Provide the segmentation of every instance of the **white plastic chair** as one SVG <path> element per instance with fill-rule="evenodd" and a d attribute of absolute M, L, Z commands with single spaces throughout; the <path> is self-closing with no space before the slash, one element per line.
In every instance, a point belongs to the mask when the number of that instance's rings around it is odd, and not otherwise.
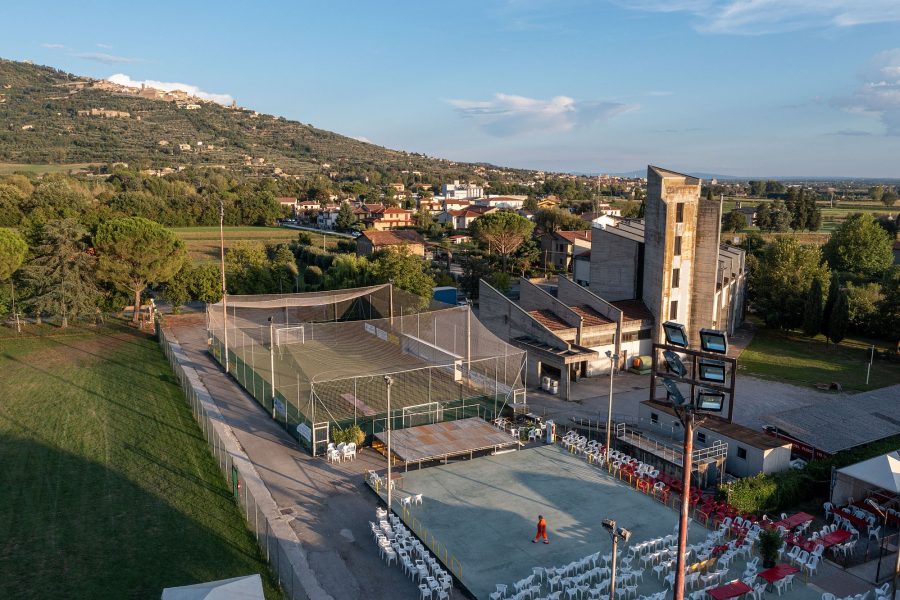
<path fill-rule="evenodd" d="M 422 505 L 423 503 L 423 494 L 420 493 L 415 495 L 414 494 L 412 502 L 416 505 Z"/>

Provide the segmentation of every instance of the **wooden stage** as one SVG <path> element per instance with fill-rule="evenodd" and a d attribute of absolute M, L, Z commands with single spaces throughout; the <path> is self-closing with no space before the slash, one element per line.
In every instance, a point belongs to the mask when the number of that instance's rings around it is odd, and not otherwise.
<path fill-rule="evenodd" d="M 507 433 L 497 428 L 478 417 L 464 419 L 395 430 L 391 432 L 392 454 L 400 461 L 406 464 L 442 460 L 456 456 L 471 455 L 475 453 L 490 450 L 496 451 L 504 448 L 518 446 L 518 441 Z M 386 444 L 386 432 L 382 432 L 375 435 L 381 445 Z"/>

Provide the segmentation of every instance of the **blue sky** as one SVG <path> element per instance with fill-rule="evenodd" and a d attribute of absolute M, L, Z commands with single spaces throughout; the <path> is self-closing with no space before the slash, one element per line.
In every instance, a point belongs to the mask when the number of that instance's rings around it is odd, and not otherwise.
<path fill-rule="evenodd" d="M 626 172 L 653 163 L 675 169 L 749 176 L 819 175 L 900 178 L 900 0 L 533 0 L 334 2 L 154 2 L 150 4 L 83 2 L 11 3 L 4 7 L 5 34 L 0 39 L 0 56 L 46 64 L 92 77 L 179 82 L 226 100 L 390 147 L 450 158 L 524 167 L 587 172 Z"/>

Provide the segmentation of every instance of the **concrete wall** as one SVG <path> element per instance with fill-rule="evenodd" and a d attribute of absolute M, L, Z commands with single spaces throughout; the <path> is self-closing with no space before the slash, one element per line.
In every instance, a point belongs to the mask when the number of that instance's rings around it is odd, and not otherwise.
<path fill-rule="evenodd" d="M 640 243 L 609 232 L 596 226 L 592 231 L 591 260 L 589 289 L 597 295 L 609 301 L 632 299 L 636 297 L 637 280 Z"/>
<path fill-rule="evenodd" d="M 479 284 L 479 309 L 478 320 L 492 332 L 504 341 L 509 342 L 514 338 L 527 336 L 560 350 L 567 350 L 570 346 L 560 339 L 552 332 L 538 323 L 525 311 L 500 292 L 482 280 Z"/>
<path fill-rule="evenodd" d="M 554 313 L 561 319 L 571 326 L 577 329 L 581 324 L 581 317 L 573 311 L 564 303 L 528 280 L 524 278 L 520 278 L 519 283 L 520 289 L 518 305 L 525 311 L 538 310 L 548 310 Z"/>
<path fill-rule="evenodd" d="M 697 215 L 692 287 L 691 292 L 690 336 L 693 344 L 699 344 L 699 329 L 704 328 L 718 328 L 714 314 L 716 305 L 717 284 L 720 280 L 719 262 L 721 211 L 721 200 L 699 199 Z"/>

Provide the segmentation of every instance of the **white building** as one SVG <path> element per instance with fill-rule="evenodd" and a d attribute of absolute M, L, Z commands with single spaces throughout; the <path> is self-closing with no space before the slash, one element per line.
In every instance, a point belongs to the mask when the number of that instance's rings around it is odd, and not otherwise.
<path fill-rule="evenodd" d="M 458 179 L 451 184 L 443 184 L 441 188 L 441 194 L 447 199 L 471 199 L 483 197 L 483 187 L 479 185 L 471 183 L 460 183 Z"/>

